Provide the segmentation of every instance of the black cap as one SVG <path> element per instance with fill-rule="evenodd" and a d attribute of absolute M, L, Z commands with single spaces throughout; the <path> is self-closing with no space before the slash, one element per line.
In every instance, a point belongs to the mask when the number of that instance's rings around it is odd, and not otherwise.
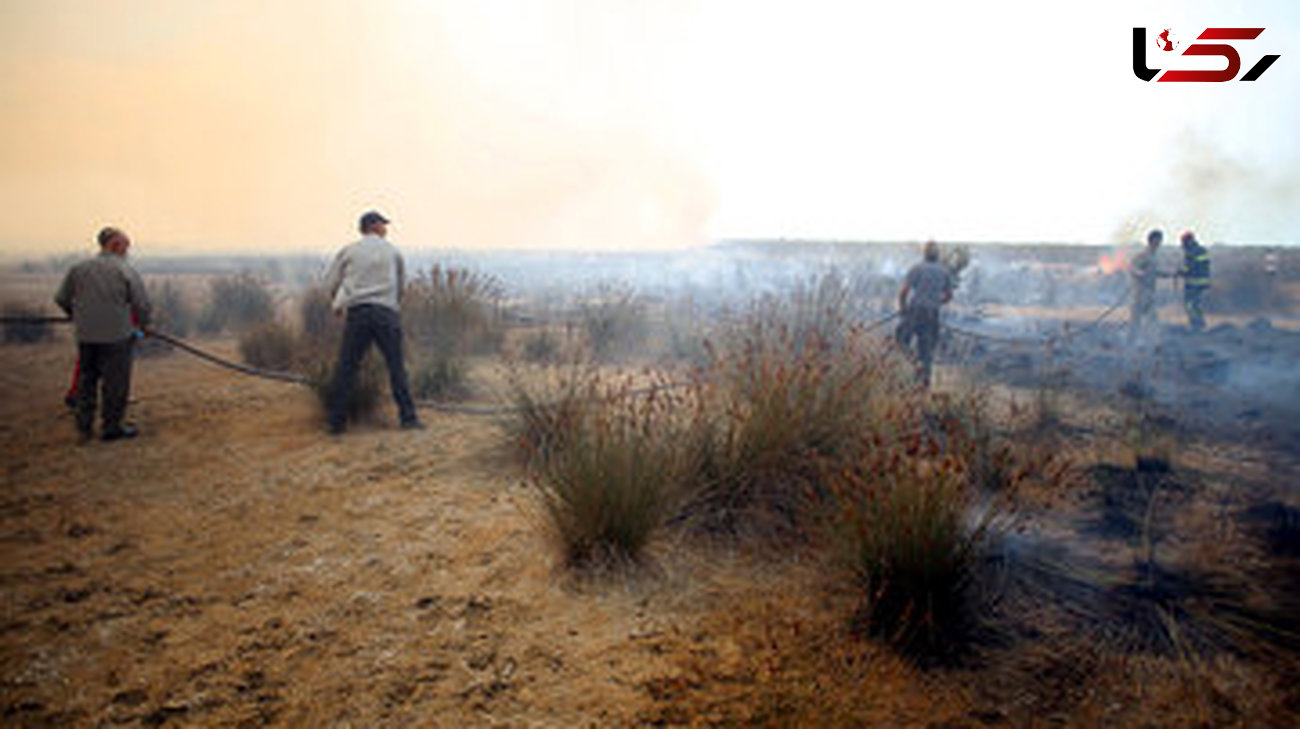
<path fill-rule="evenodd" d="M 390 221 L 377 211 L 370 211 L 365 213 L 360 217 L 359 224 L 360 231 L 364 233 L 374 224 L 379 223 L 388 224 Z"/>

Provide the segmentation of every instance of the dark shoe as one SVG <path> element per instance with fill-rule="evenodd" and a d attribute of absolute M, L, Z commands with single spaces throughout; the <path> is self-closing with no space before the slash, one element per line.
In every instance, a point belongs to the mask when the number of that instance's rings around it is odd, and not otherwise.
<path fill-rule="evenodd" d="M 332 436 L 342 436 L 346 431 L 346 426 L 343 424 L 329 424 L 326 429 L 328 434 Z"/>
<path fill-rule="evenodd" d="M 425 430 L 427 426 L 423 422 L 418 419 L 413 420 L 403 421 L 400 426 L 402 430 Z"/>
<path fill-rule="evenodd" d="M 118 426 L 106 429 L 101 436 L 101 440 L 107 442 L 136 438 L 139 434 L 138 429 L 132 425 L 126 425 L 122 426 Z"/>
<path fill-rule="evenodd" d="M 89 428 L 84 428 L 78 427 L 77 429 L 79 442 L 83 444 L 90 442 L 94 438 L 93 429 Z"/>

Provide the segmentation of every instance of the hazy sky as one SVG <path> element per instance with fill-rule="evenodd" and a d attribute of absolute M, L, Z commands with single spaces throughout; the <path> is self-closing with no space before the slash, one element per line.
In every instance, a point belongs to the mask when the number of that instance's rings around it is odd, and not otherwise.
<path fill-rule="evenodd" d="M 393 240 L 410 247 L 601 248 L 679 247 L 734 236 L 1114 242 L 1147 225 L 1196 226 L 1207 240 L 1300 243 L 1300 2 L 791 2 L 388 0 L 0 0 L 0 251 L 20 254 L 83 248 L 101 224 L 118 223 L 133 232 L 141 251 L 327 251 L 351 238 L 358 213 L 375 206 L 394 219 Z M 1283 56 L 1257 83 L 1145 84 L 1130 72 L 1132 26 L 1151 28 L 1150 66 L 1213 69 L 1220 61 L 1158 52 L 1153 34 L 1170 27 L 1185 46 L 1206 26 L 1264 26 L 1260 39 L 1239 43 L 1244 70 L 1267 52 Z"/>

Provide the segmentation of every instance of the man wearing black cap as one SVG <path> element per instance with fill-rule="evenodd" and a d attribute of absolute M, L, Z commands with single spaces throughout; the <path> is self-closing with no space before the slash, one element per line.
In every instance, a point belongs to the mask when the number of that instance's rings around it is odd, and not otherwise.
<path fill-rule="evenodd" d="M 403 429 L 422 429 L 410 392 L 403 356 L 403 338 L 400 315 L 400 303 L 404 282 L 404 262 L 398 250 L 385 239 L 389 221 L 378 212 L 370 211 L 361 216 L 359 226 L 363 238 L 341 249 L 326 274 L 326 286 L 332 297 L 335 313 L 346 313 L 346 323 L 328 409 L 329 433 L 340 434 L 345 430 L 348 405 L 360 364 L 373 340 L 383 354 L 389 373 L 391 390 L 398 408 Z"/>

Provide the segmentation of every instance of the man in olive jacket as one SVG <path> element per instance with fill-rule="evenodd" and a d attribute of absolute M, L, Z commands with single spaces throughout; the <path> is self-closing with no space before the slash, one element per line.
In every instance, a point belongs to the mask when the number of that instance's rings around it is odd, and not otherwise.
<path fill-rule="evenodd" d="M 144 331 L 148 332 L 150 305 L 145 287 L 139 275 L 126 261 L 131 242 L 125 232 L 109 226 L 98 233 L 99 255 L 76 265 L 67 273 L 55 297 L 56 304 L 72 318 L 75 326 L 80 363 L 77 387 L 76 426 L 83 440 L 93 437 L 93 425 L 102 383 L 102 440 L 107 441 L 134 438 L 139 432 L 134 426 L 124 423 L 130 389 L 133 341 L 136 331 L 135 320 Z"/>

